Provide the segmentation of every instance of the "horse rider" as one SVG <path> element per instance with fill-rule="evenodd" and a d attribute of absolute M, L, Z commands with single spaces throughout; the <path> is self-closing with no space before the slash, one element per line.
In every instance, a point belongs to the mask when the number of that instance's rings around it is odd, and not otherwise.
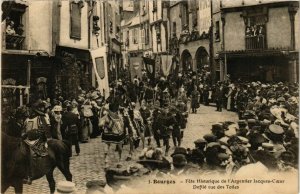
<path fill-rule="evenodd" d="M 44 113 L 46 104 L 43 101 L 39 100 L 37 102 L 33 104 L 31 108 L 29 113 L 29 117 L 25 120 L 24 126 L 25 126 L 24 132 L 22 136 L 25 141 L 26 144 L 28 145 L 26 150 L 27 152 L 27 161 L 26 161 L 28 165 L 27 174 L 27 181 L 25 178 L 24 182 L 28 184 L 32 184 L 32 164 L 31 160 L 32 160 L 31 154 L 32 154 L 31 150 L 33 150 L 37 155 L 42 156 L 42 157 L 47 155 L 46 144 L 48 138 L 51 138 L 51 133 L 50 128 L 47 121 Z M 34 141 L 33 145 L 31 142 Z"/>

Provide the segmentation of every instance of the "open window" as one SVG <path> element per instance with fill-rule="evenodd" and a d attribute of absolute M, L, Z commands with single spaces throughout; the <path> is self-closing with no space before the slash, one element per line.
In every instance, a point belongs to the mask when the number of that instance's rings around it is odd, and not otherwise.
<path fill-rule="evenodd" d="M 8 49 L 20 50 L 24 49 L 24 45 L 23 45 L 25 38 L 25 14 L 27 6 L 26 4 L 21 4 L 13 2 L 3 2 L 3 11 L 2 20 L 5 20 L 5 48 Z M 6 10 L 4 4 L 8 4 L 6 3 L 10 3 L 10 6 L 6 7 L 7 8 Z"/>

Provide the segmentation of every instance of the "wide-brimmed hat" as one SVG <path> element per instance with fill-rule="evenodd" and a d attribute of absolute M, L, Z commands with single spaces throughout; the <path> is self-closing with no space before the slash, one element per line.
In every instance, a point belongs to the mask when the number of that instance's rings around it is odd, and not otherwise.
<path fill-rule="evenodd" d="M 185 148 L 181 147 L 176 147 L 174 151 L 171 155 L 171 157 L 176 156 L 174 155 L 180 154 L 187 155 L 187 150 Z"/>
<path fill-rule="evenodd" d="M 68 181 L 61 181 L 57 183 L 57 191 L 59 192 L 66 193 L 70 193 L 75 191 L 76 187 L 75 188 L 75 183 Z"/>
<path fill-rule="evenodd" d="M 270 152 L 275 152 L 274 148 L 274 144 L 265 142 L 266 143 L 262 143 L 262 147 L 266 150 Z"/>
<path fill-rule="evenodd" d="M 237 136 L 240 140 L 242 145 L 245 147 L 251 147 L 251 144 L 249 144 L 249 140 L 246 138 L 241 136 Z"/>
<path fill-rule="evenodd" d="M 269 131 L 274 134 L 278 135 L 282 135 L 284 132 L 283 128 L 279 125 L 273 124 L 272 123 L 269 127 Z"/>

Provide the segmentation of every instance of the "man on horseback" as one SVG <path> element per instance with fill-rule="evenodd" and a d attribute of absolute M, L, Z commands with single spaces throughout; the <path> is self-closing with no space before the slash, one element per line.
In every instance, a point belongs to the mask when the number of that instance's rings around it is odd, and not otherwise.
<path fill-rule="evenodd" d="M 46 119 L 44 112 L 45 108 L 45 104 L 43 101 L 39 100 L 37 102 L 33 104 L 31 108 L 29 113 L 29 117 L 26 119 L 24 124 L 25 126 L 24 131 L 22 137 L 27 145 L 27 156 L 26 160 L 27 164 L 27 180 L 24 180 L 25 183 L 30 184 L 32 183 L 32 161 L 31 163 L 32 158 L 31 153 L 32 155 L 32 151 L 37 155 L 41 156 L 42 157 L 48 155 L 46 147 L 47 138 L 51 138 L 51 133 L 48 125 Z"/>

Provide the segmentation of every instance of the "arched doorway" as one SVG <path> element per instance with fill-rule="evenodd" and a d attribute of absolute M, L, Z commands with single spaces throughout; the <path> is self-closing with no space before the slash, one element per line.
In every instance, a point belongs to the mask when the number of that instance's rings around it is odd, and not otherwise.
<path fill-rule="evenodd" d="M 206 67 L 209 67 L 209 58 L 208 53 L 204 47 L 199 47 L 196 52 L 195 57 L 197 70 L 200 70 Z"/>
<path fill-rule="evenodd" d="M 184 50 L 181 55 L 181 64 L 182 70 L 183 72 L 187 71 L 192 70 L 192 56 L 188 50 Z"/>

